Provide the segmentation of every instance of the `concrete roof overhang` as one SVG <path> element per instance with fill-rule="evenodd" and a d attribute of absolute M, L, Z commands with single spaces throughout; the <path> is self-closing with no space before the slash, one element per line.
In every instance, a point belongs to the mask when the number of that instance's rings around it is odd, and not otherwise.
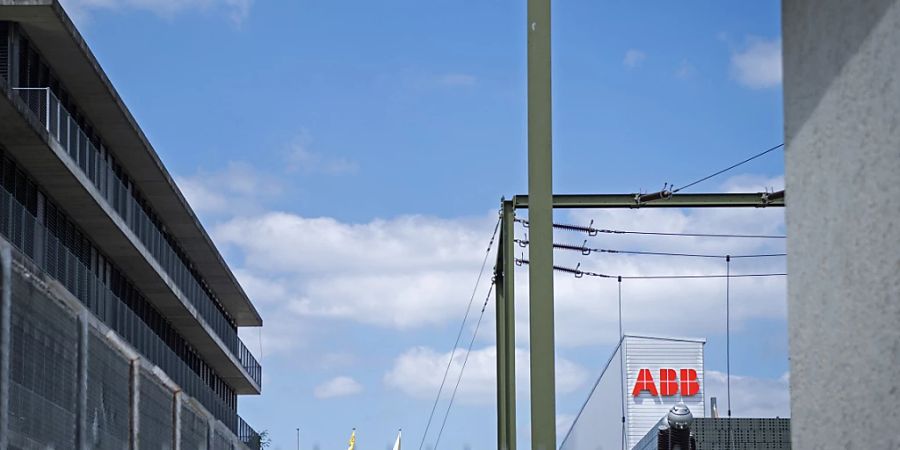
<path fill-rule="evenodd" d="M 0 20 L 16 22 L 24 29 L 80 108 L 103 138 L 109 150 L 123 166 L 166 226 L 169 233 L 175 238 L 221 303 L 239 326 L 262 326 L 262 318 L 242 288 L 176 184 L 83 39 L 57 0 L 0 0 Z"/>

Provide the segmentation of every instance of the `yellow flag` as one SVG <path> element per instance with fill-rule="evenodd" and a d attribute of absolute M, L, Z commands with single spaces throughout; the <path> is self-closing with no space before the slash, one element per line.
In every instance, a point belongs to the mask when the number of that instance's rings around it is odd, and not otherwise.
<path fill-rule="evenodd" d="M 349 444 L 348 449 L 349 450 L 354 450 L 355 448 L 356 437 L 355 436 L 355 428 L 354 428 L 351 434 L 348 444 Z"/>

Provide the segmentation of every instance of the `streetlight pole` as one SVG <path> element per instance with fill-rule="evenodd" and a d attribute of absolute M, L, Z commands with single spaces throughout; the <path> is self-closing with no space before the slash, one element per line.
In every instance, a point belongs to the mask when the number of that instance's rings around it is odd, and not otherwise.
<path fill-rule="evenodd" d="M 296 449 L 299 450 L 300 450 L 300 431 L 299 427 L 297 428 L 296 429 L 296 435 L 297 439 L 296 440 L 297 444 Z"/>

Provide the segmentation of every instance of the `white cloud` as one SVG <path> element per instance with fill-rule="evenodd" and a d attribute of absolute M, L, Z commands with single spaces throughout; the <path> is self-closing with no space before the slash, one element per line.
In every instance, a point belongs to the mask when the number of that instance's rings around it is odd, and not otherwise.
<path fill-rule="evenodd" d="M 630 49 L 626 51 L 623 61 L 623 65 L 628 69 L 635 68 L 641 65 L 646 58 L 646 54 L 640 50 L 634 49 Z"/>
<path fill-rule="evenodd" d="M 758 89 L 780 86 L 782 79 L 781 39 L 768 40 L 756 37 L 749 37 L 747 46 L 741 50 L 733 52 L 731 56 L 731 69 L 733 75 L 739 83 L 749 88 Z"/>
<path fill-rule="evenodd" d="M 261 212 L 264 201 L 279 195 L 282 191 L 282 185 L 274 178 L 258 172 L 251 166 L 245 163 L 231 162 L 224 169 L 217 171 L 208 171 L 202 170 L 191 176 L 176 176 L 177 184 L 193 209 L 199 213 L 241 215 Z"/>
<path fill-rule="evenodd" d="M 363 386 L 351 377 L 345 376 L 338 376 L 315 387 L 314 392 L 314 397 L 321 399 L 349 396 L 362 392 Z"/>
<path fill-rule="evenodd" d="M 286 168 L 290 171 L 301 171 L 307 173 L 321 173 L 329 175 L 339 175 L 356 173 L 359 169 L 358 163 L 345 157 L 337 156 L 327 156 L 310 149 L 311 139 L 308 134 L 304 132 L 294 140 L 287 154 L 286 161 L 287 165 Z"/>
<path fill-rule="evenodd" d="M 689 328 L 694 338 L 724 331 L 725 323 L 725 279 L 669 280 L 627 280 L 622 281 L 623 327 L 626 332 L 656 335 L 682 335 Z M 644 209 L 633 211 L 611 210 L 577 211 L 564 220 L 583 225 L 593 222 L 595 227 L 620 230 L 709 233 L 724 233 L 782 235 L 784 230 L 782 209 L 728 209 L 688 210 Z M 556 334 L 559 345 L 576 346 L 612 343 L 617 339 L 618 287 L 616 279 L 579 278 L 558 272 L 555 276 Z M 555 241 L 580 245 L 587 239 L 589 247 L 606 249 L 726 255 L 784 252 L 784 239 L 727 239 L 609 234 L 592 237 L 577 233 L 557 231 Z M 671 257 L 595 253 L 585 257 L 578 252 L 556 251 L 554 264 L 572 268 L 581 263 L 581 269 L 612 275 L 688 275 L 725 274 L 725 259 L 690 259 Z M 782 319 L 786 317 L 785 277 L 743 278 L 731 280 L 731 326 L 739 330 L 746 321 L 753 319 Z M 784 271 L 784 258 L 736 259 L 731 264 L 732 273 L 780 273 Z M 521 268 L 517 274 L 517 301 L 528 302 L 527 272 Z M 528 308 L 518 308 L 517 326 L 520 342 L 527 340 Z"/>
<path fill-rule="evenodd" d="M 407 216 L 358 224 L 343 223 L 331 218 L 308 218 L 286 213 L 269 213 L 258 217 L 233 219 L 215 228 L 213 234 L 219 244 L 239 247 L 244 256 L 244 266 L 237 276 L 253 298 L 262 297 L 277 304 L 291 317 L 322 317 L 352 320 L 380 326 L 405 329 L 436 324 L 461 315 L 464 303 L 470 295 L 493 223 L 493 217 L 450 220 L 418 216 Z M 485 290 L 489 274 L 481 284 Z"/>
<path fill-rule="evenodd" d="M 731 382 L 732 415 L 736 417 L 790 417 L 789 373 L 786 373 L 777 379 L 770 379 L 736 375 L 732 375 Z M 727 416 L 727 378 L 725 373 L 721 372 L 708 370 L 705 374 L 704 386 L 707 398 L 716 396 L 720 416 Z"/>
<path fill-rule="evenodd" d="M 287 351 L 302 344 L 300 332 L 330 320 L 355 322 L 395 330 L 410 330 L 458 322 L 471 293 L 496 216 L 493 212 L 482 217 L 449 219 L 421 216 L 404 216 L 353 224 L 326 217 L 311 218 L 278 211 L 253 216 L 235 217 L 216 226 L 211 233 L 219 245 L 242 256 L 236 275 L 252 298 L 258 302 L 266 320 L 264 343 L 268 353 Z M 627 332 L 679 336 L 687 326 L 696 338 L 725 330 L 725 279 L 696 280 L 626 280 L 622 282 L 624 327 Z M 680 232 L 759 234 L 784 234 L 784 222 L 782 209 L 645 209 L 637 210 L 579 210 L 557 220 L 614 229 Z M 617 284 L 614 280 L 555 275 L 557 335 L 559 345 L 568 347 L 612 343 L 617 339 Z M 579 245 L 587 238 L 589 246 L 610 249 L 719 254 L 783 253 L 785 240 L 614 235 L 585 236 L 581 234 L 557 231 L 556 241 Z M 680 275 L 724 274 L 725 260 L 598 254 L 583 256 L 577 252 L 556 251 L 556 264 L 615 275 Z M 731 280 L 732 328 L 739 331 L 751 319 L 784 319 L 786 312 L 784 278 L 744 278 Z M 784 258 L 733 260 L 732 273 L 784 272 Z M 767 186 L 782 188 L 782 178 L 740 176 L 723 183 L 725 190 L 760 190 Z M 520 305 L 528 305 L 527 268 L 517 269 L 517 299 Z M 528 307 L 518 307 L 517 316 L 518 342 L 527 343 Z M 484 277 L 476 297 L 476 305 L 484 299 L 490 274 Z M 492 339 L 493 326 L 483 327 L 484 339 Z M 524 228 L 516 226 L 517 237 L 526 237 Z"/>
<path fill-rule="evenodd" d="M 160 16 L 169 18 L 189 10 L 220 10 L 226 13 L 235 24 L 241 24 L 249 15 L 253 0 L 62 0 L 66 10 L 75 17 L 83 18 L 89 15 L 92 10 L 115 9 L 120 10 L 129 9 L 149 11 Z"/>
<path fill-rule="evenodd" d="M 429 400 L 434 399 L 451 356 L 450 352 L 440 353 L 425 347 L 415 347 L 397 357 L 392 368 L 384 376 L 384 384 L 414 398 Z M 469 357 L 456 397 L 456 401 L 467 404 L 490 404 L 496 400 L 496 347 L 490 346 L 480 349 L 473 350 Z M 587 371 L 579 365 L 567 359 L 557 358 L 556 367 L 556 384 L 558 393 L 570 393 L 583 386 L 588 378 Z M 517 383 L 519 397 L 528 397 L 529 375 L 529 355 L 527 351 L 516 349 Z M 465 358 L 465 349 L 457 349 L 450 367 L 443 397 L 445 401 L 449 399 Z"/>
<path fill-rule="evenodd" d="M 723 186 L 723 191 L 732 193 L 741 192 L 754 192 L 773 191 L 783 190 L 785 185 L 783 176 L 771 177 L 764 177 L 749 175 L 741 175 L 730 178 Z M 783 158 L 783 153 L 771 156 L 774 158 Z"/>

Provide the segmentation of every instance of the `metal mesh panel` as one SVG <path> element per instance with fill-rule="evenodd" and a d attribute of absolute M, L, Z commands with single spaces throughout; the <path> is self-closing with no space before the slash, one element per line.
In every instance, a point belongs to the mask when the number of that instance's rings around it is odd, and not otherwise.
<path fill-rule="evenodd" d="M 140 376 L 139 427 L 138 438 L 140 450 L 169 450 L 173 448 L 174 433 L 173 418 L 174 395 L 171 391 L 156 382 L 155 378 L 142 370 Z"/>
<path fill-rule="evenodd" d="M 127 448 L 129 444 L 130 400 L 129 383 L 130 365 L 127 359 L 108 345 L 105 340 L 92 330 L 89 339 L 88 365 L 87 428 L 88 443 L 94 450 L 119 450 Z"/>
<path fill-rule="evenodd" d="M 210 450 L 233 450 L 233 446 L 232 442 L 226 433 L 225 433 L 218 428 L 216 428 L 213 437 L 213 443 L 212 441 L 213 448 Z"/>
<path fill-rule="evenodd" d="M 9 33 L 10 23 L 5 21 L 0 21 L 0 78 L 8 80 L 9 78 L 9 52 L 10 48 L 9 43 Z"/>
<path fill-rule="evenodd" d="M 77 319 L 18 274 L 14 272 L 12 289 L 11 372 L 10 399 L 10 447 L 16 449 L 69 449 L 75 447 L 76 413 L 77 346 L 78 342 Z"/>
<path fill-rule="evenodd" d="M 790 429 L 790 419 L 776 418 L 695 418 L 691 428 L 691 434 L 695 437 L 697 450 L 791 450 Z M 655 426 L 634 448 L 634 450 L 654 450 L 658 448 L 658 434 Z M 659 423 L 664 424 L 664 418 Z"/>
<path fill-rule="evenodd" d="M 181 410 L 181 418 L 180 439 L 181 449 L 203 450 L 207 450 L 208 446 L 208 433 L 209 423 L 206 417 L 196 412 L 190 407 L 183 403 Z"/>

